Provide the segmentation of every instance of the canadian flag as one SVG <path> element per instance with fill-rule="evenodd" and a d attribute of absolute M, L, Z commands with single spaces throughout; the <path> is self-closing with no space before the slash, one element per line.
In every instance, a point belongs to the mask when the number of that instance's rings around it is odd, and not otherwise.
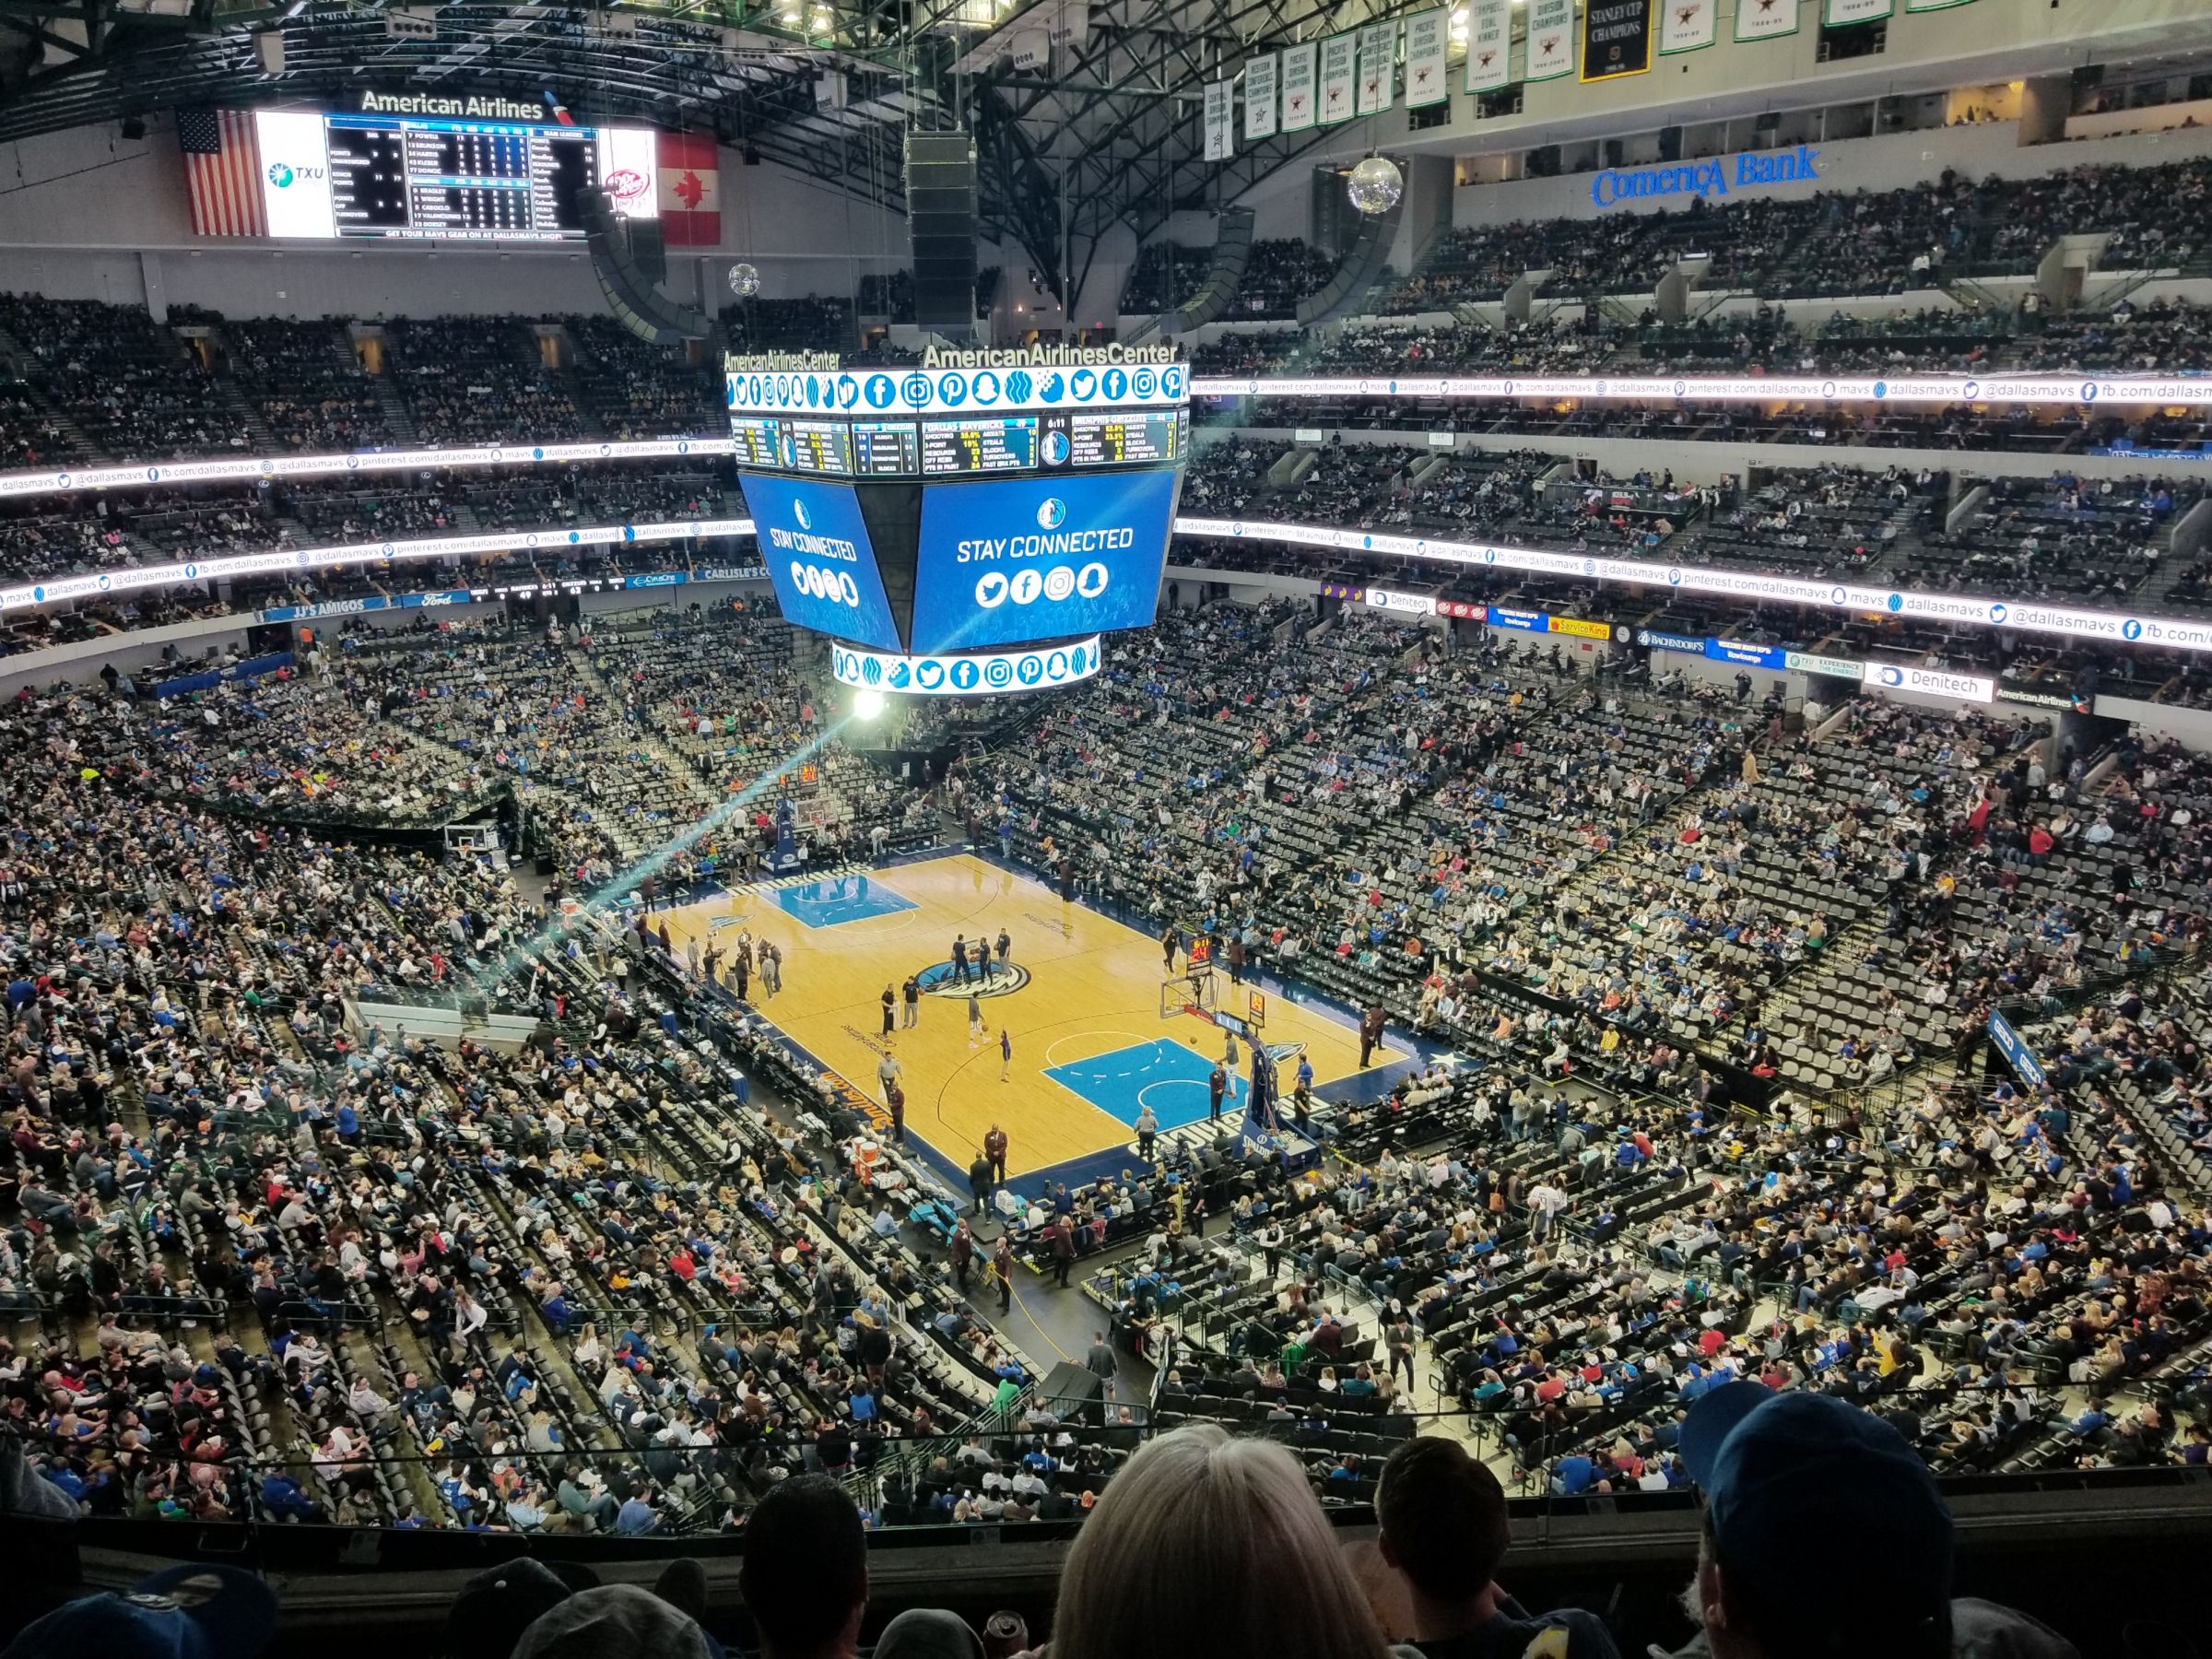
<path fill-rule="evenodd" d="M 662 134 L 658 137 L 657 169 L 659 210 L 665 243 L 671 247 L 714 247 L 722 241 L 718 175 L 718 146 L 712 135 Z"/>

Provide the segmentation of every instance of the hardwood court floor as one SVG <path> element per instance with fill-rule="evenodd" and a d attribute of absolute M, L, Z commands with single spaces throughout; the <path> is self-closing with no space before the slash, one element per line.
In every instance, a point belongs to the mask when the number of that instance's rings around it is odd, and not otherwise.
<path fill-rule="evenodd" d="M 888 1043 L 902 1064 L 908 1132 L 964 1170 L 994 1122 L 1008 1135 L 1010 1177 L 1129 1145 L 1140 1100 L 1151 1104 L 1164 1129 L 1206 1114 L 1206 1077 L 1226 1033 L 1191 1017 L 1159 1018 L 1160 954 L 1157 940 L 980 859 L 962 853 L 897 867 L 880 875 L 753 886 L 666 913 L 679 957 L 688 936 L 730 947 L 741 929 L 773 940 L 783 953 L 783 991 L 769 998 L 753 983 L 755 1006 L 799 1044 L 868 1097 L 880 1100 L 881 994 L 887 982 L 897 992 L 909 974 L 948 963 L 954 935 L 994 939 L 1004 926 L 1026 982 L 981 1000 L 988 1034 L 982 1046 L 970 1045 L 965 993 L 923 995 L 916 1030 L 894 1031 Z M 1269 995 L 1265 1036 L 1271 1044 L 1304 1042 L 1319 1087 L 1358 1070 L 1358 1034 L 1347 1021 Z M 1000 1082 L 1000 1026 L 1010 1030 L 1015 1051 L 1007 1082 Z M 1223 985 L 1224 1006 L 1243 1009 L 1244 993 Z M 1377 1067 L 1406 1057 L 1394 1049 L 1377 1051 Z M 1297 1063 L 1285 1059 L 1280 1071 L 1288 1093 Z"/>

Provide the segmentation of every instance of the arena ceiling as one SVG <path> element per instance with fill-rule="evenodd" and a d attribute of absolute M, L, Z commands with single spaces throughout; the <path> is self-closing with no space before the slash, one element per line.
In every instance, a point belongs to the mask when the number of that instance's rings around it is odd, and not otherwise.
<path fill-rule="evenodd" d="M 1023 248 L 1055 293 L 1064 269 L 1082 274 L 1102 233 L 1119 222 L 1147 232 L 1176 208 L 1217 206 L 1323 138 L 1320 130 L 1260 145 L 1224 167 L 1203 164 L 1199 115 L 1204 83 L 1233 71 L 1248 53 L 1419 8 L 1427 0 L 746 0 L 602 9 L 469 0 L 441 6 L 333 5 L 326 0 L 0 0 L 0 140 L 197 106 L 336 103 L 362 90 L 497 93 L 535 101 L 548 92 L 585 120 L 624 120 L 701 132 L 870 200 L 900 206 L 903 131 L 967 127 L 977 138 L 983 232 Z"/>

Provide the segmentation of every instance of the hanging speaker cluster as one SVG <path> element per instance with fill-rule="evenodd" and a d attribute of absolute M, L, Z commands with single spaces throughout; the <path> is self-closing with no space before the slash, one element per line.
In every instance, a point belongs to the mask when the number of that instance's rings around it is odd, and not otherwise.
<path fill-rule="evenodd" d="M 665 345 L 709 337 L 714 330 L 712 319 L 661 294 L 657 287 L 666 276 L 665 244 L 658 219 L 628 219 L 617 215 L 610 194 L 595 189 L 582 194 L 582 215 L 594 271 L 614 315 L 631 332 L 650 343 Z"/>
<path fill-rule="evenodd" d="M 906 194 L 912 239 L 916 324 L 923 328 L 966 333 L 973 329 L 976 272 L 976 159 L 971 136 L 965 132 L 938 134 L 910 132 L 906 137 Z"/>

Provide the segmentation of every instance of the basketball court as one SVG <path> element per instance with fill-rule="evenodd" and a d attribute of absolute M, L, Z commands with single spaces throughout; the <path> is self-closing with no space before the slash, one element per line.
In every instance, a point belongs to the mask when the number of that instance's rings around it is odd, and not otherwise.
<path fill-rule="evenodd" d="M 769 998 L 755 979 L 750 1001 L 799 1047 L 873 1101 L 884 1098 L 877 1069 L 887 1048 L 901 1062 L 908 1134 L 963 1172 L 994 1123 L 1009 1135 L 1009 1177 L 1122 1157 L 1147 1105 L 1164 1132 L 1207 1118 L 1210 1071 L 1236 1038 L 1223 1118 L 1237 1123 L 1249 1089 L 1250 1041 L 1265 1041 L 1277 1059 L 1282 1096 L 1288 1098 L 1300 1056 L 1312 1063 L 1316 1088 L 1359 1073 L 1357 1025 L 1349 1012 L 1310 1000 L 1292 1001 L 1277 987 L 1237 986 L 1214 969 L 1164 974 L 1159 940 L 976 856 L 959 853 L 871 873 L 758 883 L 665 913 L 679 958 L 689 937 L 730 950 L 740 932 L 772 940 L 783 954 L 782 992 Z M 950 956 L 955 938 L 994 942 L 1002 927 L 1012 941 L 1008 970 L 956 976 Z M 924 981 L 917 1027 L 883 1035 L 881 996 L 887 983 L 897 996 L 910 974 Z M 972 989 L 986 1025 L 982 1040 L 971 1043 L 967 1004 Z M 1369 1077 L 1404 1060 L 1409 1055 L 1396 1047 L 1377 1050 Z M 1001 1082 L 1000 1030 L 1010 1033 L 1015 1053 Z"/>

